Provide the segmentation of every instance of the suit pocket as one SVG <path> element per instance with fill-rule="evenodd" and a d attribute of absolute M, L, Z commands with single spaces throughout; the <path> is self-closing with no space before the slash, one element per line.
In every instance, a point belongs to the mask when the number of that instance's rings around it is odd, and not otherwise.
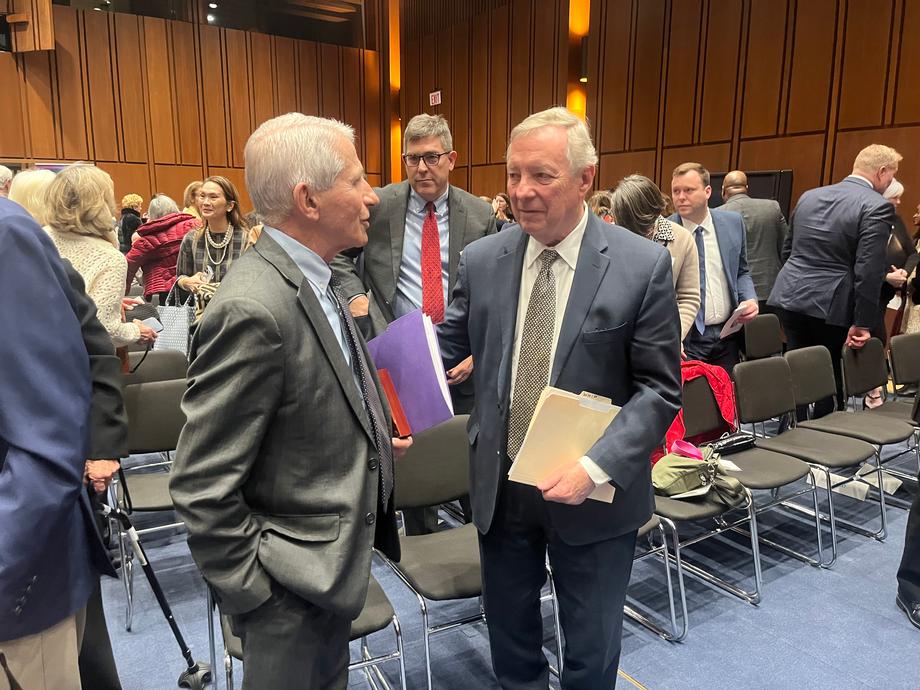
<path fill-rule="evenodd" d="M 336 514 L 318 514 L 310 515 L 263 516 L 262 524 L 263 537 L 266 533 L 272 533 L 293 541 L 308 542 L 329 542 L 334 541 L 338 538 L 340 530 L 340 516 Z"/>
<path fill-rule="evenodd" d="M 582 339 L 585 344 L 597 344 L 608 343 L 620 339 L 625 335 L 626 331 L 627 321 L 615 327 L 592 330 L 582 332 Z"/>
<path fill-rule="evenodd" d="M 472 418 L 468 423 L 467 431 L 469 443 L 472 447 L 475 444 L 479 434 L 479 425 L 478 421 L 474 421 Z"/>

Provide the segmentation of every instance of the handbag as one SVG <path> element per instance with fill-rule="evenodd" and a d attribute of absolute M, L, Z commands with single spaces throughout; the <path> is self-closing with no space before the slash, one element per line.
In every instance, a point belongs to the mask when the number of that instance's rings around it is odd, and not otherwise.
<path fill-rule="evenodd" d="M 189 348 L 190 328 L 195 318 L 195 307 L 193 303 L 194 297 L 190 296 L 183 304 L 176 303 L 175 292 L 177 284 L 174 284 L 168 295 L 164 305 L 158 306 L 159 319 L 164 329 L 160 331 L 154 344 L 154 350 L 170 349 L 179 350 L 188 357 Z"/>
<path fill-rule="evenodd" d="M 214 283 L 208 282 L 200 285 L 196 296 L 195 305 L 194 322 L 197 323 L 201 318 L 205 309 L 215 294 L 220 284 L 219 282 Z"/>
<path fill-rule="evenodd" d="M 729 508 L 738 506 L 745 498 L 745 490 L 739 480 L 726 474 L 719 464 L 719 455 L 709 445 L 698 448 L 684 441 L 677 441 L 672 445 L 671 452 L 662 457 L 652 468 L 652 482 L 656 494 L 677 499 L 687 499 L 701 497 L 706 497 Z"/>
<path fill-rule="evenodd" d="M 730 434 L 728 433 L 724 434 L 718 439 L 707 444 L 712 450 L 720 455 L 727 455 L 749 449 L 754 447 L 755 443 L 755 437 L 751 434 L 741 431 Z"/>

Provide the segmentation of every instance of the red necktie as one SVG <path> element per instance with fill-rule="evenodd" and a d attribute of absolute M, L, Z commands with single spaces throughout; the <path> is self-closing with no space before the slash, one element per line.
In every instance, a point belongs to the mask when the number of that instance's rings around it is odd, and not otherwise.
<path fill-rule="evenodd" d="M 421 265 L 422 287 L 423 297 L 422 304 L 424 312 L 429 315 L 434 323 L 441 323 L 444 318 L 444 296 L 443 292 L 440 241 L 437 221 L 433 201 L 426 204 L 427 214 L 422 225 Z"/>

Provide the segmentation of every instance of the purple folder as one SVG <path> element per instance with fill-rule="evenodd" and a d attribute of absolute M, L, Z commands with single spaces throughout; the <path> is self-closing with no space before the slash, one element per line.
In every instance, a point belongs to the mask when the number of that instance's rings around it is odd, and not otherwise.
<path fill-rule="evenodd" d="M 453 411 L 451 399 L 434 327 L 429 316 L 417 309 L 391 322 L 385 332 L 367 343 L 370 354 L 377 369 L 387 369 L 407 417 L 413 435 L 453 418 Z"/>

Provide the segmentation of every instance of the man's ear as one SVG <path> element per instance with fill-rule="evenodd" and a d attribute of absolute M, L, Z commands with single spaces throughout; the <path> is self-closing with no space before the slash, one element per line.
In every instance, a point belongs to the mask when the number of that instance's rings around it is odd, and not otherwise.
<path fill-rule="evenodd" d="M 301 215 L 314 221 L 318 216 L 319 210 L 317 200 L 312 191 L 306 183 L 302 182 L 297 184 L 292 192 L 295 210 Z"/>

